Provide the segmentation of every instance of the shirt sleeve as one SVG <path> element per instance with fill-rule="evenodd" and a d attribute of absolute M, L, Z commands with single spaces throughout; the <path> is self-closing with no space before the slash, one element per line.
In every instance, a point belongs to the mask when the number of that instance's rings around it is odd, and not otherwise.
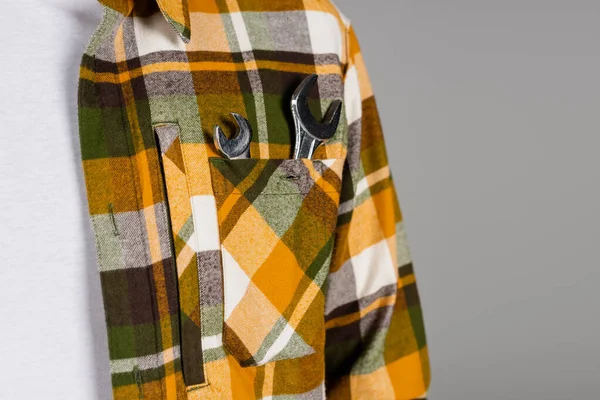
<path fill-rule="evenodd" d="M 344 75 L 345 109 L 348 126 L 348 150 L 343 180 L 335 247 L 327 289 L 326 314 L 326 358 L 328 399 L 424 399 L 430 382 L 429 361 L 419 296 L 404 227 L 402 215 L 388 164 L 387 153 L 376 103 L 358 41 L 352 26 L 348 22 L 345 27 L 347 58 Z"/>

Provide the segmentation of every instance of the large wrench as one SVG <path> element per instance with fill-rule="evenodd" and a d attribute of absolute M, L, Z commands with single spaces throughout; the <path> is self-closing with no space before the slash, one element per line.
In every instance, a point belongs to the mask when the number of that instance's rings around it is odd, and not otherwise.
<path fill-rule="evenodd" d="M 231 113 L 231 114 L 237 123 L 238 128 L 235 136 L 230 139 L 227 138 L 219 125 L 215 125 L 214 130 L 214 139 L 216 147 L 229 159 L 239 159 L 250 158 L 250 145 L 252 134 L 252 128 L 248 121 L 242 115 L 235 113 Z"/>
<path fill-rule="evenodd" d="M 308 105 L 308 95 L 311 88 L 316 82 L 318 77 L 315 73 L 307 77 L 298 87 L 292 96 L 291 107 L 295 125 L 295 135 L 294 158 L 312 158 L 314 151 L 320 144 L 329 139 L 335 134 L 340 120 L 342 102 L 338 100 L 332 102 L 325 116 L 323 123 L 316 121 Z"/>

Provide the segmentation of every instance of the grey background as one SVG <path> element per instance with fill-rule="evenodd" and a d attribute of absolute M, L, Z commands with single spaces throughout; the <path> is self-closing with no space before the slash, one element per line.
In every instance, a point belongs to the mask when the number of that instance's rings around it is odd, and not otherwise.
<path fill-rule="evenodd" d="M 600 232 L 600 76 L 600 5 L 597 1 L 565 0 L 447 0 L 391 1 L 337 0 L 337 4 L 355 24 L 374 87 L 386 135 L 390 160 L 405 217 L 424 309 L 433 369 L 431 399 L 596 399 L 600 398 L 600 326 L 598 315 L 600 273 L 598 255 Z"/>
<path fill-rule="evenodd" d="M 598 312 L 600 274 L 596 243 L 600 237 L 600 163 L 598 159 L 600 94 L 600 2 L 571 0 L 414 0 L 336 0 L 337 5 L 352 19 L 359 35 L 380 108 L 391 164 L 405 218 L 423 302 L 433 369 L 431 399 L 466 400 L 525 399 L 600 399 L 600 326 Z M 111 395 L 104 317 L 80 165 L 76 107 L 77 74 L 82 51 L 99 19 L 101 10 L 95 0 L 24 0 L 3 4 L 0 16 L 0 83 L 0 117 L 3 141 L 0 147 L 0 256 L 0 399 L 107 400 Z"/>

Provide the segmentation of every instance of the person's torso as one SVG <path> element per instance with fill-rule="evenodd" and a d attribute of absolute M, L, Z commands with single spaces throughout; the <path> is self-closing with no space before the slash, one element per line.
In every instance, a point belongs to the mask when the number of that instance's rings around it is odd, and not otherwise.
<path fill-rule="evenodd" d="M 105 302 L 115 399 L 295 398 L 324 399 L 325 290 L 333 251 L 347 148 L 347 125 L 344 114 L 333 137 L 318 147 L 312 157 L 292 157 L 296 131 L 289 100 L 306 75 L 318 74 L 318 87 L 311 91 L 308 102 L 316 120 L 321 120 L 333 101 L 342 99 L 345 53 L 342 20 L 328 1 L 190 1 L 191 42 L 185 43 L 175 30 L 183 30 L 159 12 L 125 17 L 109 9 L 83 60 L 80 90 L 81 141 L 92 222 L 95 233 Z M 213 131 L 218 124 L 232 140 L 236 129 L 231 112 L 242 114 L 253 128 L 249 159 L 228 159 L 215 147 Z"/>

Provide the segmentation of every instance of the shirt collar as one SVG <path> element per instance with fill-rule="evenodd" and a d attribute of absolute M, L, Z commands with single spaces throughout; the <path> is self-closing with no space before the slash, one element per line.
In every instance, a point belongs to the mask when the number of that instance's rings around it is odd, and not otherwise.
<path fill-rule="evenodd" d="M 191 28 L 188 4 L 188 0 L 156 0 L 157 3 L 163 15 L 176 31 L 184 42 L 189 42 L 191 35 Z M 140 2 L 140 0 L 99 0 L 100 3 L 117 11 L 125 15 L 130 15 L 134 9 L 136 1 Z"/>

